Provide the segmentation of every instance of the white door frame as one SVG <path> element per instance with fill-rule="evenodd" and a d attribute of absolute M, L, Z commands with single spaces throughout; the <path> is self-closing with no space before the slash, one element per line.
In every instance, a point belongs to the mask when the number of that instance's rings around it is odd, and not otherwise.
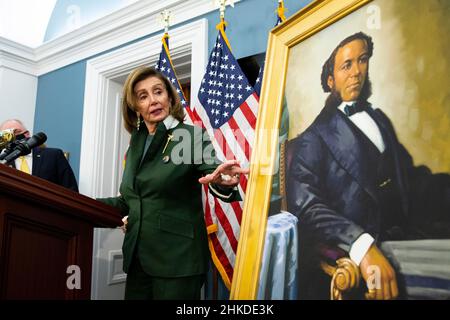
<path fill-rule="evenodd" d="M 118 125 L 121 121 L 110 122 L 106 120 L 112 111 L 120 119 L 120 110 L 115 106 L 115 110 L 111 110 L 111 106 L 107 104 L 109 81 L 115 78 L 125 75 L 138 66 L 155 64 L 161 50 L 161 43 L 162 33 L 158 35 L 136 42 L 87 61 L 86 72 L 81 151 L 80 160 L 79 188 L 81 193 L 94 198 L 115 196 L 114 190 L 118 190 L 118 171 L 110 168 L 116 168 L 118 164 L 110 163 L 119 160 L 120 138 L 122 128 Z M 206 66 L 208 46 L 207 38 L 207 19 L 201 19 L 170 31 L 170 49 L 172 58 L 191 56 L 191 105 L 199 106 L 197 95 Z M 95 300 L 98 295 L 97 283 L 99 268 L 95 259 L 102 242 L 99 230 L 95 230 L 94 237 L 91 298 Z M 110 275 L 116 278 L 122 276 L 115 274 Z M 114 183 L 104 183 L 105 179 Z M 113 258 L 108 264 L 115 263 Z M 190 75 L 178 75 L 182 78 Z M 111 147 L 115 150 L 105 150 Z M 111 159 L 110 154 L 116 155 Z M 114 283 L 114 278 L 109 280 Z"/>

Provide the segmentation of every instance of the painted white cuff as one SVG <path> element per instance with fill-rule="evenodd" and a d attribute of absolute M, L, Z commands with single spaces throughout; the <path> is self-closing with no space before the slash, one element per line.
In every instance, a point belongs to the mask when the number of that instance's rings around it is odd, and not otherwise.
<path fill-rule="evenodd" d="M 363 234 L 359 236 L 357 240 L 352 244 L 349 254 L 351 260 L 357 264 L 359 266 L 362 260 L 371 246 L 375 240 L 371 235 L 367 233 L 363 233 Z"/>

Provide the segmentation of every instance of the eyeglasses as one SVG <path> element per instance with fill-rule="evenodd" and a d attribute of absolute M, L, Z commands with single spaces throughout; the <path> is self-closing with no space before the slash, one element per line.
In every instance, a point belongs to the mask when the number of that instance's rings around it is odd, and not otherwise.
<path fill-rule="evenodd" d="M 14 135 L 16 140 L 21 140 L 27 138 L 29 135 L 29 131 L 27 130 L 21 132 L 21 130 L 19 130 L 15 129 L 14 131 Z"/>
<path fill-rule="evenodd" d="M 20 135 L 24 135 L 29 134 L 29 131 L 28 130 L 21 132 L 22 131 L 18 129 L 14 129 L 14 135 L 16 136 Z"/>

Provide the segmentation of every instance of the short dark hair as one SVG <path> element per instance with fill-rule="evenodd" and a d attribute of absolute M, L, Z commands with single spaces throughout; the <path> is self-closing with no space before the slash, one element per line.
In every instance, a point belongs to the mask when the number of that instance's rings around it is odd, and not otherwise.
<path fill-rule="evenodd" d="M 183 107 L 180 101 L 180 98 L 177 92 L 165 75 L 151 67 L 139 67 L 131 72 L 127 78 L 123 89 L 122 112 L 124 120 L 124 125 L 126 130 L 131 133 L 133 129 L 137 127 L 137 117 L 136 113 L 137 109 L 136 96 L 134 90 L 137 83 L 150 77 L 156 77 L 162 81 L 166 88 L 168 95 L 172 102 L 168 113 L 181 122 L 183 122 L 185 116 Z"/>
<path fill-rule="evenodd" d="M 355 40 L 362 40 L 366 42 L 368 51 L 368 58 L 372 57 L 374 44 L 371 37 L 366 34 L 362 32 L 358 32 L 346 38 L 342 41 L 339 44 L 333 51 L 328 59 L 327 59 L 322 68 L 321 79 L 321 84 L 324 92 L 330 92 L 331 90 L 328 85 L 328 78 L 331 74 L 332 77 L 334 73 L 335 62 L 335 58 L 338 50 L 347 44 Z"/>

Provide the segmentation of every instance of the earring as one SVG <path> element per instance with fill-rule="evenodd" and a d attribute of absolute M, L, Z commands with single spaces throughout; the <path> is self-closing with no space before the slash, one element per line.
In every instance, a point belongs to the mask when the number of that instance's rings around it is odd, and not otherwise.
<path fill-rule="evenodd" d="M 136 127 L 139 132 L 141 121 L 139 112 L 135 113 L 137 114 L 137 118 Z"/>

